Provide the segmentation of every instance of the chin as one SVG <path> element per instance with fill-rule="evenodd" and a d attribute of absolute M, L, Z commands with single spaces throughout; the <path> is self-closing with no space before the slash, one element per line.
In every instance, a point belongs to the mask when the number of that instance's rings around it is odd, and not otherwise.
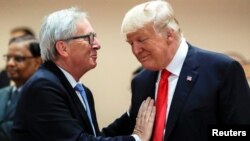
<path fill-rule="evenodd" d="M 161 68 L 151 64 L 142 64 L 143 68 L 150 70 L 155 71 L 161 70 Z"/>
<path fill-rule="evenodd" d="M 97 65 L 97 63 L 92 63 L 92 68 L 95 68 Z"/>

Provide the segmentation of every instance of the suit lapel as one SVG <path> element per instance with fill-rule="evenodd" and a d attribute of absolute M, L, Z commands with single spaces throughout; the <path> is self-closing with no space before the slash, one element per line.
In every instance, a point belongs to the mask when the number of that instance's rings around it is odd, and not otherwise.
<path fill-rule="evenodd" d="M 61 70 L 52 62 L 49 61 L 44 63 L 45 67 L 52 72 L 58 77 L 61 82 L 61 83 L 64 87 L 73 101 L 76 106 L 77 110 L 81 117 L 80 118 L 82 119 L 78 119 L 84 124 L 85 129 L 87 126 L 89 133 L 90 131 L 93 135 L 94 134 L 92 129 L 91 124 L 87 115 L 87 113 L 81 102 L 76 93 L 74 89 L 69 82 Z"/>
<path fill-rule="evenodd" d="M 171 133 L 182 110 L 193 86 L 197 79 L 199 73 L 195 70 L 198 68 L 198 64 L 197 59 L 196 61 L 194 57 L 195 55 L 195 50 L 194 48 L 189 46 L 189 50 L 186 58 L 183 65 L 177 84 L 172 101 L 169 113 L 169 118 L 168 116 L 167 122 L 165 136 L 165 140 L 167 140 Z"/>
<path fill-rule="evenodd" d="M 136 109 L 136 111 L 132 110 L 133 112 L 131 113 L 135 112 L 133 116 L 134 116 L 135 119 L 137 116 L 138 111 L 142 102 L 148 97 L 155 99 L 155 83 L 157 79 L 157 76 L 158 72 L 156 71 L 152 71 L 144 69 L 144 70 L 133 79 L 131 87 L 132 87 L 132 106 L 130 106 L 134 109 Z"/>
<path fill-rule="evenodd" d="M 144 89 L 147 88 L 149 89 L 144 92 L 146 93 L 145 96 L 148 96 L 143 99 L 147 99 L 146 98 L 149 96 L 154 99 L 155 99 L 155 94 L 156 84 L 155 82 L 157 81 L 157 77 L 159 72 L 157 71 L 152 71 L 146 70 L 148 74 L 148 76 L 147 80 L 142 81 L 145 82 L 147 86 L 146 85 Z"/>

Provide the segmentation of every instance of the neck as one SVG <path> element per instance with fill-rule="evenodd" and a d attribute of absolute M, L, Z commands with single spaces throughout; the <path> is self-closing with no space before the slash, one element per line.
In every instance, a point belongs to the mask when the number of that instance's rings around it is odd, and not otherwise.
<path fill-rule="evenodd" d="M 54 63 L 61 68 L 66 71 L 71 75 L 72 75 L 73 78 L 78 82 L 83 75 L 83 74 L 78 73 L 76 68 L 75 70 L 74 67 L 70 66 L 65 62 L 61 61 L 55 61 Z"/>

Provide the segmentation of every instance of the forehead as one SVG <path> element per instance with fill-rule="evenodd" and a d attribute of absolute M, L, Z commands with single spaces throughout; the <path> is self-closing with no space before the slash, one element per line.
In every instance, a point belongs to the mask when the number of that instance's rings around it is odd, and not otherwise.
<path fill-rule="evenodd" d="M 155 34 L 155 31 L 152 25 L 153 24 L 148 24 L 143 27 L 139 29 L 134 32 L 128 33 L 127 35 L 127 39 L 128 39 L 144 36 L 151 36 Z"/>
<path fill-rule="evenodd" d="M 21 42 L 19 43 L 13 43 L 9 46 L 8 51 L 8 53 L 12 53 L 23 54 L 31 54 L 30 50 L 28 48 L 28 42 Z"/>
<path fill-rule="evenodd" d="M 76 23 L 76 33 L 79 34 L 83 34 L 91 32 L 93 32 L 93 29 L 90 23 L 86 18 L 85 20 L 81 20 Z"/>

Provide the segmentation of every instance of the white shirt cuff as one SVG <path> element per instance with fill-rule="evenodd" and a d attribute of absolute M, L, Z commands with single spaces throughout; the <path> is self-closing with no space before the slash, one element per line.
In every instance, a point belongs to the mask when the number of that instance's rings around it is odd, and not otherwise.
<path fill-rule="evenodd" d="M 140 137 L 136 134 L 132 134 L 131 136 L 133 136 L 135 140 L 136 141 L 141 141 Z"/>

